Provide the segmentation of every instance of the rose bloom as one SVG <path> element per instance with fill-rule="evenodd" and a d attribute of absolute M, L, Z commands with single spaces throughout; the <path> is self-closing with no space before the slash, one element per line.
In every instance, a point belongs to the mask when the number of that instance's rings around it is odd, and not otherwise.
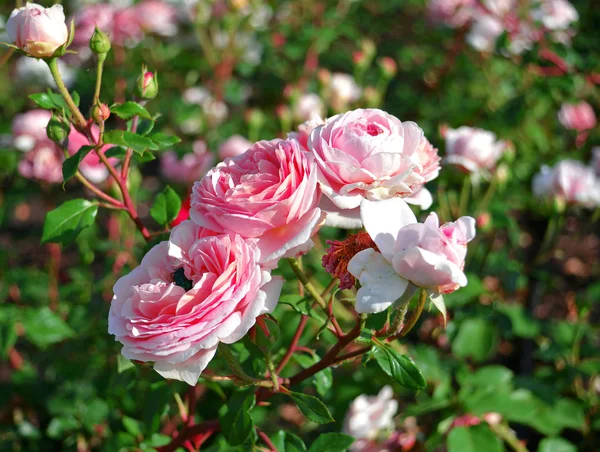
<path fill-rule="evenodd" d="M 589 103 L 583 101 L 576 104 L 572 104 L 564 103 L 561 108 L 558 114 L 558 118 L 561 124 L 567 129 L 582 131 L 589 130 L 595 127 L 597 121 L 595 113 L 593 109 Z"/>
<path fill-rule="evenodd" d="M 175 152 L 171 151 L 164 153 L 161 159 L 161 170 L 164 177 L 172 181 L 189 185 L 202 178 L 212 166 L 214 162 L 214 155 L 208 150 L 204 141 L 198 140 L 193 143 L 193 152 L 185 154 L 180 161 Z"/>
<path fill-rule="evenodd" d="M 362 199 L 380 200 L 395 197 L 405 197 L 412 194 L 425 183 L 425 175 L 420 173 L 421 167 L 419 161 L 418 151 L 423 135 L 422 130 L 413 122 L 402 122 L 395 117 L 381 110 L 375 109 L 359 109 L 331 117 L 322 125 L 315 128 L 311 133 L 308 145 L 315 157 L 319 170 L 319 181 L 323 192 L 331 203 L 324 204 L 327 211 L 332 213 L 328 218 L 328 225 L 351 228 L 357 227 L 351 218 L 356 219 L 356 212 L 351 212 L 358 207 Z"/>
<path fill-rule="evenodd" d="M 178 32 L 177 21 L 177 9 L 171 5 L 162 1 L 156 0 L 144 0 L 134 6 L 137 19 L 143 30 L 163 36 L 173 36 Z"/>
<path fill-rule="evenodd" d="M 322 223 L 324 215 L 317 206 L 321 197 L 317 182 L 317 170 L 312 156 L 301 150 L 297 140 L 274 140 L 257 142 L 242 155 L 226 160 L 215 167 L 200 181 L 194 184 L 190 216 L 198 225 L 219 233 L 234 233 L 246 238 L 256 238 L 261 252 L 261 262 L 276 262 L 279 258 L 294 256 L 307 251 L 314 245 L 310 238 Z"/>
<path fill-rule="evenodd" d="M 470 217 L 462 217 L 455 222 L 440 226 L 437 215 L 432 212 L 424 223 L 417 223 L 416 218 L 404 200 L 397 198 L 376 202 L 364 200 L 361 205 L 361 217 L 366 230 L 377 246 L 380 252 L 372 248 L 366 249 L 356 254 L 348 263 L 348 271 L 359 280 L 362 286 L 357 293 L 356 302 L 356 311 L 363 313 L 375 313 L 383 311 L 393 304 L 409 288 L 409 282 L 433 295 L 453 292 L 467 284 L 467 279 L 463 271 L 468 242 L 475 237 L 475 220 Z"/>
<path fill-rule="evenodd" d="M 114 294 L 109 313 L 109 330 L 123 346 L 122 355 L 129 359 L 154 363 L 154 369 L 163 377 L 184 381 L 193 386 L 216 352 L 219 342 L 230 344 L 242 338 L 254 324 L 259 315 L 274 310 L 284 280 L 272 276 L 259 265 L 260 253 L 254 242 L 248 242 L 236 235 L 206 236 L 205 232 L 188 220 L 173 229 L 169 241 L 163 241 L 150 250 L 136 269 L 119 279 L 113 288 Z"/>
<path fill-rule="evenodd" d="M 470 173 L 478 173 L 493 169 L 507 147 L 505 141 L 498 141 L 494 133 L 481 129 L 463 126 L 456 129 L 449 129 L 445 132 L 446 146 L 446 153 L 445 162 L 457 166 Z"/>
<path fill-rule="evenodd" d="M 309 121 L 315 118 L 319 118 L 324 114 L 325 108 L 321 99 L 316 93 L 305 93 L 298 97 L 293 109 L 294 118 L 298 123 Z"/>
<path fill-rule="evenodd" d="M 438 149 L 434 147 L 424 136 L 419 146 L 416 154 L 419 164 L 414 170 L 423 176 L 426 183 L 438 177 L 441 166 L 440 165 L 441 158 L 438 154 Z M 432 195 L 425 187 L 421 187 L 414 192 L 409 196 L 404 198 L 407 203 L 417 205 L 422 209 L 427 209 L 432 206 L 433 200 Z"/>
<path fill-rule="evenodd" d="M 549 197 L 561 199 L 568 203 L 575 204 L 590 208 L 600 206 L 600 180 L 593 169 L 578 161 L 572 160 L 562 160 L 552 168 L 543 165 L 540 172 L 533 177 L 532 187 L 534 195 L 540 197 Z"/>
<path fill-rule="evenodd" d="M 51 112 L 41 109 L 35 109 L 22 114 L 15 115 L 12 124 L 12 134 L 13 146 L 17 149 L 24 152 L 30 151 L 40 143 L 45 143 L 49 146 L 55 144 L 47 137 L 46 128 L 51 118 Z"/>
<path fill-rule="evenodd" d="M 65 21 L 65 17 L 62 5 L 55 5 L 49 8 L 45 8 L 35 3 L 27 2 L 25 7 L 14 9 L 6 25 L 6 30 L 9 40 L 26 53 L 37 58 L 47 58 L 52 56 L 56 50 L 67 42 L 69 33 Z"/>
<path fill-rule="evenodd" d="M 330 100 L 332 107 L 337 111 L 344 110 L 348 104 L 352 103 L 360 99 L 362 92 L 361 88 L 356 83 L 354 79 L 351 75 L 343 73 L 333 73 L 330 78 L 328 88 L 329 88 Z"/>
<path fill-rule="evenodd" d="M 362 394 L 355 399 L 350 406 L 345 418 L 342 431 L 358 440 L 374 440 L 381 434 L 394 428 L 394 423 L 393 418 L 398 409 L 398 402 L 393 399 L 393 392 L 391 386 L 384 386 L 377 396 L 369 396 Z M 349 449 L 352 451 L 358 451 L 363 450 L 358 441 Z"/>
<path fill-rule="evenodd" d="M 79 171 L 93 183 L 100 183 L 108 179 L 109 173 L 106 167 L 101 161 L 96 152 L 92 150 L 84 157 L 79 166 Z M 87 137 L 72 127 L 68 137 L 68 151 L 70 155 L 74 155 L 79 151 L 81 147 L 92 145 Z M 99 126 L 93 125 L 91 129 L 92 137 L 97 140 L 99 136 Z M 104 145 L 99 151 L 105 152 L 112 146 L 108 145 Z M 118 161 L 115 157 L 108 160 L 114 165 Z"/>
<path fill-rule="evenodd" d="M 18 170 L 20 175 L 25 178 L 43 182 L 54 183 L 59 183 L 63 181 L 62 171 L 63 155 L 61 150 L 52 142 L 40 142 L 35 148 L 24 154 L 18 165 Z"/>
<path fill-rule="evenodd" d="M 459 28 L 466 24 L 472 17 L 475 5 L 476 4 L 475 0 L 430 0 L 428 4 L 428 16 L 436 24 L 442 23 L 452 28 Z"/>
<path fill-rule="evenodd" d="M 241 135 L 234 135 L 225 140 L 219 147 L 218 152 L 220 160 L 224 160 L 227 158 L 232 158 L 242 154 L 252 146 L 252 143 Z"/>
<path fill-rule="evenodd" d="M 485 14 L 479 14 L 473 19 L 473 23 L 466 37 L 467 42 L 475 49 L 482 52 L 491 52 L 494 50 L 498 37 L 504 32 L 504 27 L 501 21 L 497 18 L 491 15 Z"/>
<path fill-rule="evenodd" d="M 578 21 L 579 16 L 577 11 L 568 0 L 543 0 L 538 7 L 531 12 L 531 17 L 535 20 L 540 21 L 548 30 L 565 30 L 569 28 L 572 23 Z"/>
<path fill-rule="evenodd" d="M 298 141 L 304 150 L 308 150 L 308 141 L 311 133 L 316 127 L 324 124 L 325 122 L 322 118 L 317 116 L 309 120 L 304 122 L 298 126 L 297 131 L 288 133 L 288 138 L 294 139 Z"/>
<path fill-rule="evenodd" d="M 595 147 L 593 148 L 592 149 L 592 159 L 590 163 L 591 167 L 595 170 L 596 174 L 600 176 L 600 147 Z"/>

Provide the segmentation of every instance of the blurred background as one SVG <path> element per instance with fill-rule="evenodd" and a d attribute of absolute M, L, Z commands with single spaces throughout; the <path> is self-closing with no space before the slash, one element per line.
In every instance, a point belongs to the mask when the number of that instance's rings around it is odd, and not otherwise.
<path fill-rule="evenodd" d="M 193 183 L 221 159 L 241 153 L 254 141 L 285 136 L 316 114 L 324 118 L 354 108 L 380 108 L 405 121 L 416 121 L 444 157 L 447 130 L 469 125 L 491 131 L 509 147 L 491 171 L 473 174 L 443 163 L 440 177 L 427 184 L 442 222 L 467 214 L 477 218 L 478 237 L 470 247 L 466 270 L 470 285 L 446 297 L 449 314 L 446 327 L 438 312 L 428 311 L 402 345 L 423 371 L 429 386 L 418 394 L 395 387 L 400 406 L 396 426 L 408 439 L 397 450 L 492 451 L 518 447 L 477 432 L 487 446 L 469 449 L 447 440 L 454 425 L 479 425 L 490 412 L 505 419 L 530 451 L 590 451 L 598 449 L 600 381 L 599 330 L 600 182 L 582 188 L 599 201 L 578 202 L 579 198 L 532 192 L 532 179 L 541 169 L 569 158 L 598 171 L 600 136 L 594 113 L 600 107 L 600 8 L 595 0 L 572 0 L 574 9 L 535 13 L 551 2 L 382 0 L 158 0 L 97 2 L 62 1 L 67 17 L 75 20 L 74 54 L 61 58 L 60 70 L 69 88 L 79 94 L 82 111 L 88 112 L 94 93 L 95 61 L 87 45 L 95 24 L 109 35 L 113 46 L 105 66 L 101 100 L 109 104 L 133 99 L 133 86 L 144 64 L 158 75 L 160 94 L 145 107 L 158 116 L 154 129 L 183 139 L 169 150 L 135 157 L 131 182 L 143 221 L 159 230 L 148 212 L 157 193 L 169 183 L 185 201 Z M 62 154 L 30 129 L 40 115 L 30 95 L 55 89 L 45 64 L 2 47 L 0 57 L 0 449 L 20 451 L 151 450 L 165 444 L 176 427 L 177 399 L 186 385 L 163 380 L 151 370 L 119 357 L 120 346 L 107 333 L 107 316 L 114 282 L 139 263 L 147 248 L 127 216 L 107 210 L 69 246 L 40 245 L 44 214 L 65 199 L 89 196 L 75 180 L 62 185 Z M 333 369 L 336 390 L 316 389 L 340 421 L 352 399 L 362 393 L 374 394 L 389 380 L 376 366 L 358 362 Z M 283 427 L 309 439 L 324 431 L 339 431 L 340 423 L 324 427 L 305 421 L 293 405 L 274 397 L 274 408 L 258 407 L 252 414 L 270 435 Z M 202 380 L 198 416 L 212 419 L 227 396 L 219 385 Z M 594 117 L 575 112 L 573 120 L 559 119 L 561 107 L 586 101 Z M 306 266 L 325 287 L 330 280 L 316 256 L 307 255 Z M 88 175 L 115 197 L 111 180 L 91 161 Z M 9 40 L 2 30 L 16 2 L 0 2 L 0 42 Z M 217 436 L 205 450 L 232 450 Z M 289 343 L 294 330 L 281 321 L 283 344 Z M 324 238 L 342 238 L 342 231 L 324 228 Z M 289 306 L 279 305 L 278 316 L 294 318 Z M 109 127 L 123 127 L 118 118 L 110 117 Z M 331 338 L 321 337 L 323 351 Z"/>

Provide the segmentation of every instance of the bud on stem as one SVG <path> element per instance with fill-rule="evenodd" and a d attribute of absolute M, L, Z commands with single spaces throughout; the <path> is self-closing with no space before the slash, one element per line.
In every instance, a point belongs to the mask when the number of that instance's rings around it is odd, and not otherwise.
<path fill-rule="evenodd" d="M 61 145 L 68 136 L 70 132 L 71 128 L 69 123 L 63 118 L 54 114 L 53 114 L 48 124 L 46 129 L 47 137 L 54 142 Z"/>
<path fill-rule="evenodd" d="M 138 98 L 148 100 L 155 98 L 158 93 L 159 87 L 158 85 L 157 74 L 152 72 L 148 71 L 146 66 L 143 64 L 141 76 L 137 79 L 135 89 L 135 93 Z"/>
<path fill-rule="evenodd" d="M 107 35 L 96 27 L 94 32 L 90 39 L 89 43 L 89 47 L 94 54 L 101 58 L 106 56 L 106 54 L 111 50 L 111 44 L 110 40 Z"/>

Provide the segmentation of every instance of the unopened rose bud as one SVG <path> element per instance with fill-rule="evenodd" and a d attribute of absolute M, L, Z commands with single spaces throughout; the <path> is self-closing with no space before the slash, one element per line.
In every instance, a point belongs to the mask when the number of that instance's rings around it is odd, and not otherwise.
<path fill-rule="evenodd" d="M 54 5 L 50 9 L 34 3 L 28 3 L 23 7 L 14 9 L 6 25 L 6 30 L 9 40 L 28 55 L 37 58 L 48 58 L 53 56 L 58 48 L 66 44 L 70 33 L 65 22 L 65 17 L 62 5 Z"/>
<path fill-rule="evenodd" d="M 90 39 L 89 43 L 89 47 L 94 54 L 99 55 L 105 55 L 110 51 L 111 47 L 111 42 L 107 35 L 96 27 L 94 32 Z"/>
<path fill-rule="evenodd" d="M 106 104 L 102 103 L 98 103 L 93 107 L 91 116 L 95 122 L 100 123 L 106 121 L 110 116 L 110 109 Z"/>
<path fill-rule="evenodd" d="M 376 52 L 376 46 L 374 42 L 372 40 L 368 39 L 364 39 L 361 43 L 361 50 L 367 60 L 371 62 L 374 57 Z"/>
<path fill-rule="evenodd" d="M 392 58 L 388 57 L 383 57 L 378 60 L 378 63 L 382 71 L 383 75 L 387 78 L 392 78 L 396 75 L 397 71 L 397 67 L 396 63 Z"/>
<path fill-rule="evenodd" d="M 491 226 L 492 220 L 491 216 L 489 212 L 483 212 L 477 217 L 476 221 L 476 225 L 478 229 L 480 229 L 485 232 L 485 231 L 489 230 Z"/>
<path fill-rule="evenodd" d="M 324 69 L 320 69 L 319 71 L 318 69 L 317 77 L 321 84 L 325 85 L 325 86 L 329 85 L 329 84 L 331 80 L 331 74 L 328 70 Z"/>
<path fill-rule="evenodd" d="M 246 117 L 247 121 L 251 127 L 261 128 L 265 122 L 265 115 L 261 110 L 257 109 L 251 109 L 246 112 Z"/>
<path fill-rule="evenodd" d="M 158 93 L 159 87 L 158 85 L 157 74 L 149 71 L 143 66 L 141 75 L 136 82 L 135 93 L 138 98 L 149 100 L 155 98 Z"/>
<path fill-rule="evenodd" d="M 47 137 L 51 140 L 59 144 L 62 144 L 69 134 L 71 129 L 70 125 L 62 118 L 56 115 L 53 115 L 48 123 L 46 129 Z"/>

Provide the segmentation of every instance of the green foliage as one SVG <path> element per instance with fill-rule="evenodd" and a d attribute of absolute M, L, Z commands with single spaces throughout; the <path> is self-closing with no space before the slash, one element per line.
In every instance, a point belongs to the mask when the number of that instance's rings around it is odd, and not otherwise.
<path fill-rule="evenodd" d="M 294 392 L 289 392 L 288 394 L 294 401 L 302 413 L 310 420 L 319 424 L 334 422 L 334 420 L 325 404 L 315 397 L 306 394 Z"/>
<path fill-rule="evenodd" d="M 164 190 L 156 196 L 156 198 L 150 210 L 150 214 L 155 221 L 161 225 L 166 225 L 176 218 L 181 207 L 181 201 L 178 195 L 170 186 L 166 186 Z"/>
<path fill-rule="evenodd" d="M 44 243 L 51 242 L 60 243 L 64 245 L 68 244 L 73 241 L 82 230 L 90 226 L 94 223 L 98 209 L 97 205 L 84 199 L 74 199 L 64 203 L 60 206 L 47 214 L 45 219 L 41 242 Z"/>

